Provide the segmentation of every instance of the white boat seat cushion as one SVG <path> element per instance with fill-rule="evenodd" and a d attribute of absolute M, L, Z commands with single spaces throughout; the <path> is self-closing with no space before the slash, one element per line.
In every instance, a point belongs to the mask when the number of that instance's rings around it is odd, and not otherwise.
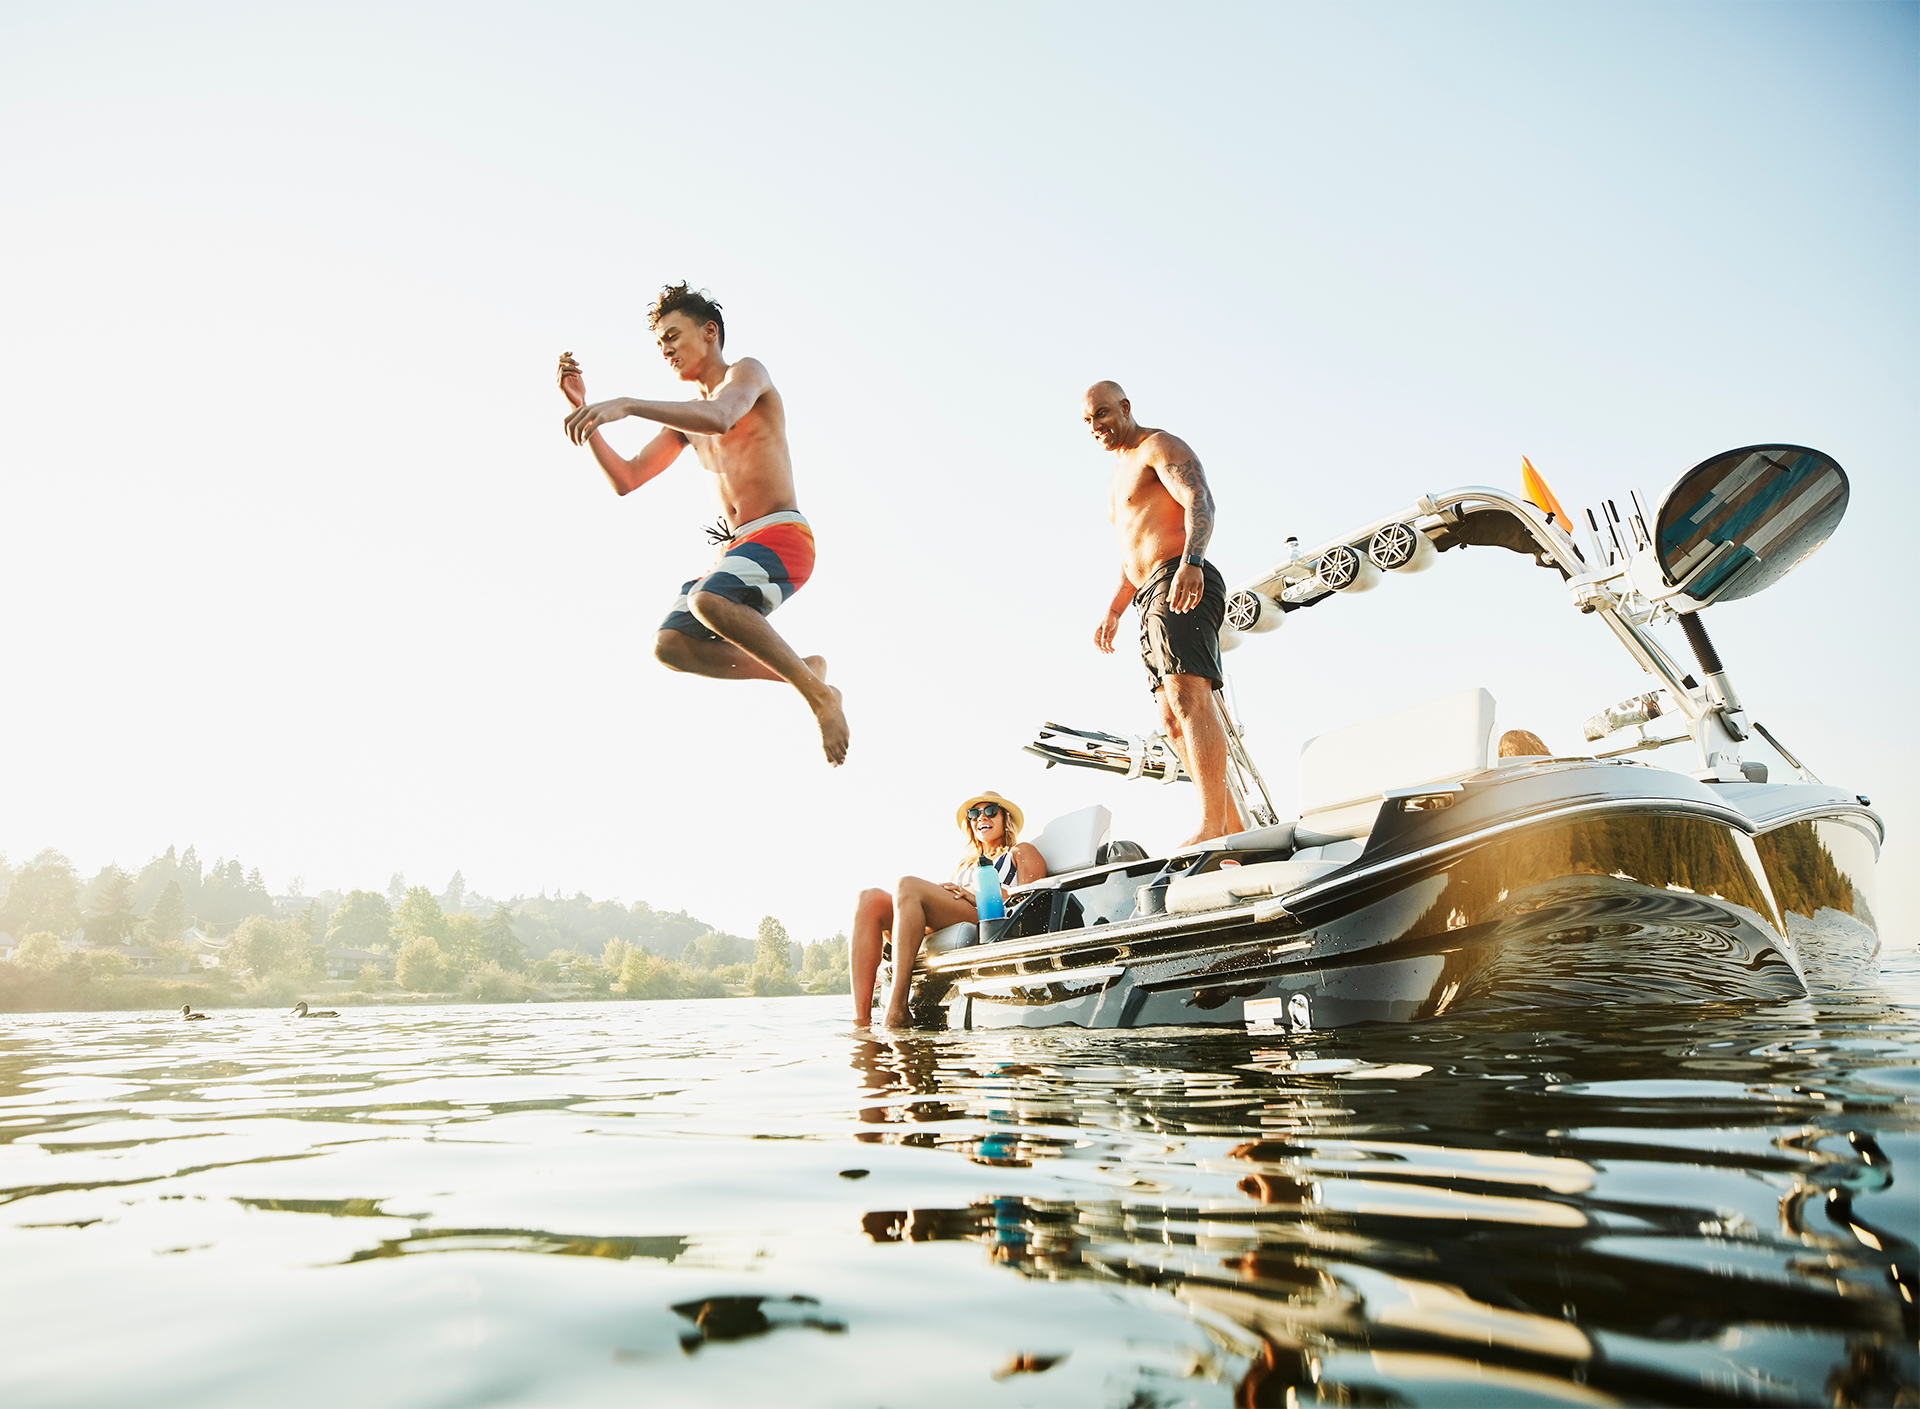
<path fill-rule="evenodd" d="M 1233 850 L 1290 849 L 1294 844 L 1295 824 L 1291 821 L 1230 834 L 1201 842 L 1197 849 L 1202 851 Z M 1181 852 L 1191 854 L 1190 849 L 1181 847 Z"/>
<path fill-rule="evenodd" d="M 1296 829 L 1296 843 L 1302 847 L 1369 834 L 1386 789 L 1457 781 L 1486 770 L 1496 702 L 1486 689 L 1471 689 L 1310 739 L 1302 748 L 1299 793 L 1301 813 Z"/>
<path fill-rule="evenodd" d="M 1221 868 L 1201 875 L 1176 879 L 1167 886 L 1166 909 L 1171 914 L 1192 913 L 1292 892 L 1322 876 L 1342 868 L 1343 862 L 1288 860 Z"/>
<path fill-rule="evenodd" d="M 1054 818 L 1036 836 L 1020 838 L 1035 846 L 1045 861 L 1049 877 L 1094 867 L 1099 848 L 1108 838 L 1113 816 L 1107 807 L 1096 805 Z"/>

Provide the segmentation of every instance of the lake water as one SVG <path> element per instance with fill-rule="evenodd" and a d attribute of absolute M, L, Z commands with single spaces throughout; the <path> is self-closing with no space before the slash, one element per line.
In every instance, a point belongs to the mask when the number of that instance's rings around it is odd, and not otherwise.
<path fill-rule="evenodd" d="M 335 1021 L 226 1010 L 199 1024 L 157 1014 L 61 1014 L 0 1018 L 0 1399 L 11 1405 L 193 1404 L 1075 1405 L 1920 1404 L 1914 1296 L 1920 1196 L 1920 967 L 1906 954 L 1871 995 L 1722 1011 L 1624 1009 L 1277 1037 L 1175 1030 L 858 1037 L 845 998 L 350 1010 Z"/>

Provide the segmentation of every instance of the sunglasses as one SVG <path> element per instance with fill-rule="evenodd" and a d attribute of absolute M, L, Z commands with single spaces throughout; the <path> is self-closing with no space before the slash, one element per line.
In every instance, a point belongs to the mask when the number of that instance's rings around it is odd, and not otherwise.
<path fill-rule="evenodd" d="M 966 817 L 971 822 L 984 817 L 989 819 L 998 816 L 1002 810 L 999 804 L 988 802 L 967 808 Z"/>

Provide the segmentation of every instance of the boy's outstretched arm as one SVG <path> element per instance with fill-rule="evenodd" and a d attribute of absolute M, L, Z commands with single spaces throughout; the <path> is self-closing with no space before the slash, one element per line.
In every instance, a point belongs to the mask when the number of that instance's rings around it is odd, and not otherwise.
<path fill-rule="evenodd" d="M 620 456 L 596 430 L 584 439 L 617 493 L 623 496 L 655 477 L 671 465 L 688 442 L 679 431 L 669 428 L 661 431 L 630 459 Z M 586 404 L 583 373 L 569 351 L 561 355 L 557 373 L 558 385 L 571 405 L 577 409 Z"/>
<path fill-rule="evenodd" d="M 583 443 L 595 429 L 627 417 L 640 417 L 658 422 L 686 434 L 725 435 L 771 386 L 765 367 L 754 358 L 743 358 L 731 365 L 711 397 L 690 401 L 658 401 L 619 397 L 598 403 L 578 405 L 565 421 L 568 434 L 577 443 Z"/>

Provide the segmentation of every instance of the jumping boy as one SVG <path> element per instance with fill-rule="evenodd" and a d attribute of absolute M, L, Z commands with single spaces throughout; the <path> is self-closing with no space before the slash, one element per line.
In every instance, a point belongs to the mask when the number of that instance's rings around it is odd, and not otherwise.
<path fill-rule="evenodd" d="M 703 467 L 714 475 L 723 514 L 722 527 L 708 530 L 721 544 L 719 559 L 706 574 L 685 583 L 655 638 L 655 658 L 671 669 L 722 679 L 784 680 L 799 692 L 817 718 L 826 757 L 836 767 L 845 760 L 850 735 L 839 689 L 827 684 L 822 656 L 799 657 L 771 627 L 765 617 L 807 582 L 815 562 L 812 530 L 797 508 L 782 400 L 763 365 L 752 357 L 726 362 L 721 306 L 684 283 L 664 288 L 648 313 L 661 353 L 680 379 L 698 385 L 700 398 L 682 403 L 622 398 L 587 404 L 581 368 L 569 352 L 561 355 L 557 383 L 575 409 L 565 418 L 565 431 L 574 444 L 587 444 L 618 494 L 625 495 L 664 472 L 690 443 Z M 651 420 L 666 427 L 629 460 L 615 453 L 598 429 L 628 416 Z"/>

